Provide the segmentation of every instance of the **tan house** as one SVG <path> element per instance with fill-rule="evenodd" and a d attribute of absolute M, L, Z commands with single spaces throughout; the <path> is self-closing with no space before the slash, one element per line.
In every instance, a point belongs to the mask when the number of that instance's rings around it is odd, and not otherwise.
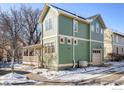
<path fill-rule="evenodd" d="M 104 32 L 104 58 L 105 60 L 109 60 L 110 59 L 110 55 L 112 54 L 117 55 L 122 55 L 123 57 L 124 53 L 124 34 L 116 31 L 114 30 L 109 29 L 107 28 Z"/>
<path fill-rule="evenodd" d="M 113 46 L 112 43 L 112 36 L 113 34 L 111 30 L 107 28 L 106 30 L 105 28 L 104 35 L 104 59 L 107 60 L 109 59 L 109 54 L 111 54 L 113 50 L 112 47 Z"/>

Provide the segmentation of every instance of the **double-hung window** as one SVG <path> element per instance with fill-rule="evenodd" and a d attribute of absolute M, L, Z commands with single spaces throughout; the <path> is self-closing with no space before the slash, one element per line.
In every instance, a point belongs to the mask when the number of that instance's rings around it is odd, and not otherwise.
<path fill-rule="evenodd" d="M 45 21 L 45 30 L 48 31 L 52 29 L 52 19 L 50 18 L 46 20 Z"/>
<path fill-rule="evenodd" d="M 118 35 L 116 35 L 116 42 L 117 44 L 119 40 L 118 39 Z"/>
<path fill-rule="evenodd" d="M 94 32 L 94 26 L 95 25 L 91 24 L 91 31 Z"/>
<path fill-rule="evenodd" d="M 101 34 L 103 34 L 103 28 L 99 29 L 101 30 Z"/>
<path fill-rule="evenodd" d="M 73 21 L 73 30 L 74 32 L 78 32 L 78 21 L 74 20 Z"/>
<path fill-rule="evenodd" d="M 96 32 L 99 33 L 99 25 L 100 24 L 96 23 Z"/>

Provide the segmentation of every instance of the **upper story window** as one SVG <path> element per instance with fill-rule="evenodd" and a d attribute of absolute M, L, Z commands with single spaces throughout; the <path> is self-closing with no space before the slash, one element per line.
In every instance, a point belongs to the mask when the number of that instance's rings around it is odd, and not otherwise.
<path fill-rule="evenodd" d="M 91 31 L 95 32 L 94 31 L 94 26 L 95 25 L 91 24 Z"/>
<path fill-rule="evenodd" d="M 103 34 L 103 28 L 101 28 L 101 34 Z"/>
<path fill-rule="evenodd" d="M 118 35 L 116 35 L 116 43 L 118 43 Z"/>
<path fill-rule="evenodd" d="M 74 32 L 78 32 L 78 21 L 74 20 L 73 21 L 73 30 Z"/>
<path fill-rule="evenodd" d="M 52 19 L 50 18 L 46 20 L 45 21 L 45 30 L 48 31 L 52 29 Z"/>
<path fill-rule="evenodd" d="M 100 24 L 96 23 L 96 32 L 99 33 L 99 25 Z"/>

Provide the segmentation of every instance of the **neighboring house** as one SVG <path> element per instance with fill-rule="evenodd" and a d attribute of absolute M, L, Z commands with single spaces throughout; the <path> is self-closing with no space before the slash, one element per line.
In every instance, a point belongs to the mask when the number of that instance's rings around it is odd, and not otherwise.
<path fill-rule="evenodd" d="M 121 33 L 113 30 L 112 29 L 108 29 L 108 27 L 104 32 L 104 59 L 106 60 L 110 60 L 111 58 L 111 54 L 118 55 L 122 55 L 123 57 L 124 53 L 124 34 Z"/>
<path fill-rule="evenodd" d="M 113 38 L 113 34 L 111 30 L 107 28 L 107 29 L 104 30 L 104 58 L 105 60 L 109 60 L 110 58 L 110 54 L 112 54 L 113 50 L 113 43 L 112 42 Z"/>
<path fill-rule="evenodd" d="M 116 31 L 117 32 L 113 32 L 113 53 L 117 54 L 124 55 L 124 34 L 120 33 Z"/>
<path fill-rule="evenodd" d="M 72 13 L 52 5 L 48 5 L 46 4 L 42 11 L 39 21 L 42 25 L 43 35 L 44 54 L 44 61 L 47 62 L 47 67 L 53 68 L 56 69 L 70 67 L 75 67 L 78 63 L 80 61 L 85 61 L 89 62 L 94 65 L 101 64 L 103 60 L 103 55 L 104 43 L 103 45 L 104 39 L 104 33 L 105 25 L 103 21 L 101 16 L 99 14 L 88 18 L 84 18 L 80 16 L 78 16 Z M 48 54 L 50 55 L 52 56 L 48 56 Z"/>

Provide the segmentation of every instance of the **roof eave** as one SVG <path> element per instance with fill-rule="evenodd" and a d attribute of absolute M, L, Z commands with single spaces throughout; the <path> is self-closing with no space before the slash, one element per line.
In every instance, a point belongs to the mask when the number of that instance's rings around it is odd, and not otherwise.
<path fill-rule="evenodd" d="M 59 14 L 62 14 L 71 18 L 73 18 L 81 21 L 87 24 L 88 24 L 90 23 L 86 20 L 82 19 L 77 16 L 75 16 L 69 13 L 65 12 L 61 10 L 58 10 Z"/>
<path fill-rule="evenodd" d="M 43 19 L 44 16 L 46 12 L 49 8 L 48 4 L 45 4 L 45 5 L 42 11 L 41 12 L 41 13 L 38 20 L 39 23 L 42 23 Z"/>

